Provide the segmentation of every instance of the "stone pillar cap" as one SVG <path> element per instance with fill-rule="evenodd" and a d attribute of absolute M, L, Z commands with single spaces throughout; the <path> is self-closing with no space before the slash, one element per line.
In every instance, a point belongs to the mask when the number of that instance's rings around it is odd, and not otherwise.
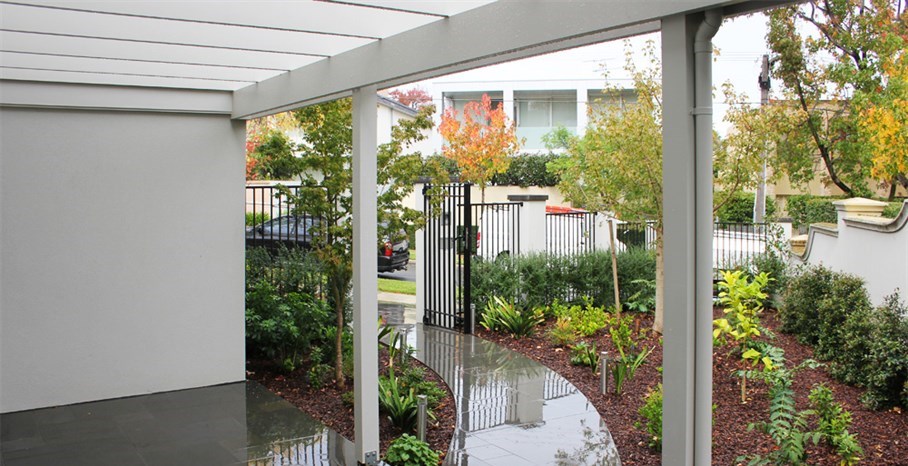
<path fill-rule="evenodd" d="M 839 214 L 852 215 L 860 215 L 878 217 L 882 215 L 882 211 L 887 207 L 887 203 L 864 198 L 852 198 L 833 202 Z"/>

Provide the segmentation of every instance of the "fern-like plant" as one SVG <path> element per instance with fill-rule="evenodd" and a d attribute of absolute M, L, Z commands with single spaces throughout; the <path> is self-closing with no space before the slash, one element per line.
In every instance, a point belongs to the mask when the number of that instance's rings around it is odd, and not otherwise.
<path fill-rule="evenodd" d="M 816 412 L 818 419 L 818 430 L 823 436 L 826 442 L 835 449 L 841 460 L 842 465 L 850 466 L 857 463 L 863 453 L 856 436 L 848 431 L 852 421 L 851 414 L 835 401 L 832 390 L 824 385 L 818 385 L 812 389 L 808 397 L 812 408 Z"/>

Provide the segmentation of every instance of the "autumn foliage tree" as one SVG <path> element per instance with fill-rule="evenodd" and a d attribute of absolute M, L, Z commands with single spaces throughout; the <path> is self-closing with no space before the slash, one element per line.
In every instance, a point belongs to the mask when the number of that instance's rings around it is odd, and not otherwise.
<path fill-rule="evenodd" d="M 908 189 L 908 126 L 908 57 L 904 54 L 895 60 L 884 64 L 883 68 L 889 76 L 888 84 L 884 90 L 869 97 L 869 101 L 861 113 L 860 128 L 862 133 L 871 149 L 872 155 L 871 175 L 877 179 L 897 181 Z"/>
<path fill-rule="evenodd" d="M 461 174 L 461 181 L 472 183 L 480 186 L 483 203 L 485 198 L 485 188 L 493 177 L 507 170 L 510 156 L 516 154 L 522 144 L 516 135 L 516 127 L 509 119 L 500 105 L 493 108 L 491 98 L 484 93 L 480 102 L 469 102 L 465 106 L 462 114 L 450 107 L 443 113 L 439 131 L 445 140 L 443 155 L 457 163 Z"/>
<path fill-rule="evenodd" d="M 431 96 L 423 89 L 419 87 L 415 87 L 405 90 L 395 89 L 389 92 L 390 96 L 402 104 L 414 108 L 418 108 L 432 102 Z"/>
<path fill-rule="evenodd" d="M 863 119 L 870 117 L 873 125 L 904 122 L 904 112 L 900 116 L 899 90 L 888 91 L 889 86 L 900 83 L 890 75 L 899 69 L 899 57 L 904 55 L 908 38 L 908 18 L 900 0 L 812 0 L 806 4 L 780 8 L 769 12 L 769 29 L 767 40 L 774 57 L 772 75 L 780 81 L 785 99 L 775 105 L 787 105 L 788 111 L 780 116 L 790 120 L 779 125 L 784 131 L 777 149 L 784 169 L 794 183 L 802 183 L 814 178 L 814 165 L 818 158 L 826 172 L 826 179 L 849 195 L 870 195 L 867 180 L 874 165 L 874 153 L 891 154 L 900 148 L 888 146 L 899 138 L 868 138 L 870 127 L 862 124 Z M 908 188 L 905 172 L 896 168 L 900 165 L 880 160 L 885 169 L 876 169 L 872 172 L 890 182 L 900 181 Z"/>

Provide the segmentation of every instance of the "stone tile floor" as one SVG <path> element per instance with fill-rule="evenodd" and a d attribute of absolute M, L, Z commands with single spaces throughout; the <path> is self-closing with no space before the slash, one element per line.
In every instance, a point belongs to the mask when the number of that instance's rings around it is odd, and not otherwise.
<path fill-rule="evenodd" d="M 268 465 L 334 465 L 355 464 L 353 444 L 254 382 L 238 383 L 28 411 L 0 415 L 0 463 L 4 466 L 59 465 L 227 465 L 231 464 Z M 471 336 L 413 323 L 415 312 L 407 304 L 381 304 L 380 312 L 388 322 L 405 332 L 416 357 L 441 375 L 450 386 L 457 402 L 458 424 L 445 464 L 466 466 L 559 464 L 564 465 L 621 465 L 609 432 L 593 406 L 569 382 L 542 365 L 496 345 Z"/>

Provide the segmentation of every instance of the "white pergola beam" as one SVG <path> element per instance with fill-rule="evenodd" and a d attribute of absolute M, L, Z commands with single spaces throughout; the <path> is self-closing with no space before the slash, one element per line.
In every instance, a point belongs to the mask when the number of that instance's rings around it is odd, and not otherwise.
<path fill-rule="evenodd" d="M 377 300 L 377 204 L 376 200 L 377 184 L 376 144 L 377 136 L 377 89 L 373 86 L 366 86 L 353 92 L 353 255 L 353 317 L 354 339 L 354 397 L 356 459 L 360 464 L 375 465 L 379 448 L 377 321 L 378 317 Z"/>
<path fill-rule="evenodd" d="M 234 118 L 252 118 L 346 95 L 353 89 L 366 85 L 387 87 L 486 65 L 660 30 L 660 18 L 740 2 L 711 0 L 661 1 L 642 1 L 632 2 L 609 0 L 592 2 L 497 2 L 459 14 L 317 62 L 285 74 L 236 91 Z"/>
<path fill-rule="evenodd" d="M 232 101 L 230 92 L 203 90 L 155 88 L 123 86 L 103 86 L 88 84 L 22 81 L 4 81 L 0 90 L 0 106 L 108 110 L 213 114 L 227 115 L 231 113 Z"/>

